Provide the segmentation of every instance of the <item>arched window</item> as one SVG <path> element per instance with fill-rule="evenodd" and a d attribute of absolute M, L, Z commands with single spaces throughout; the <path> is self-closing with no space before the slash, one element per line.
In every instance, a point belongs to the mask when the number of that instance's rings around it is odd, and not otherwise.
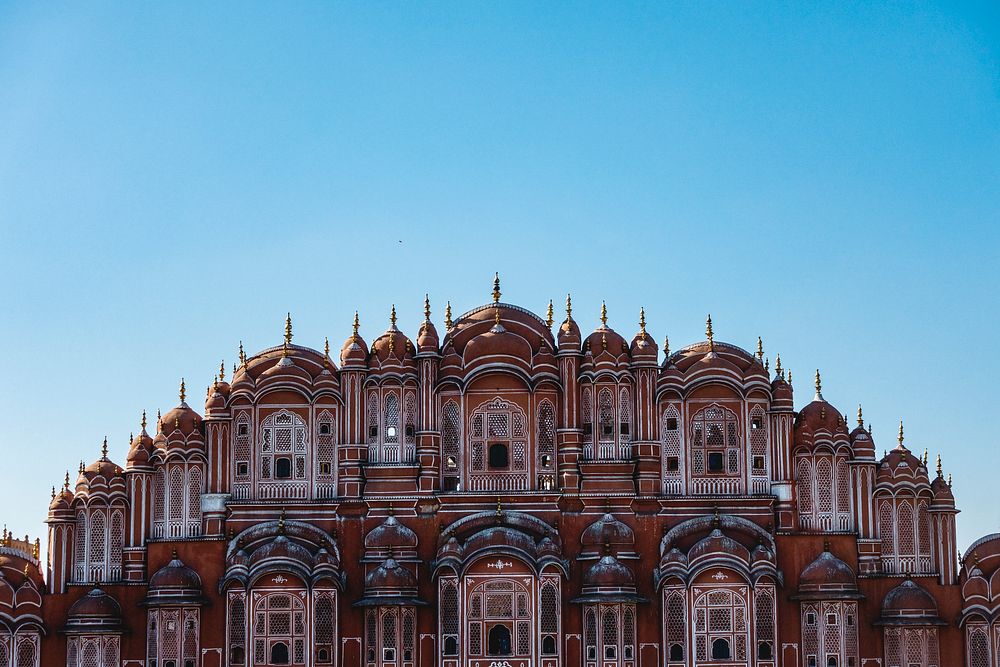
<path fill-rule="evenodd" d="M 749 631 L 748 586 L 722 587 L 705 587 L 697 586 L 693 588 L 695 660 L 701 662 L 709 660 L 732 660 L 738 662 L 746 662 L 749 658 L 748 649 Z"/>
<path fill-rule="evenodd" d="M 89 530 L 89 538 L 90 557 L 89 561 L 90 574 L 89 581 L 99 582 L 103 580 L 105 573 L 105 554 L 107 534 L 107 526 L 104 510 L 91 510 Z"/>
<path fill-rule="evenodd" d="M 310 485 L 308 478 L 310 447 L 308 430 L 305 421 L 297 414 L 287 410 L 282 410 L 265 417 L 260 426 L 259 455 L 258 498 L 280 500 L 305 499 L 309 496 Z"/>
<path fill-rule="evenodd" d="M 488 637 L 488 646 L 487 655 L 492 656 L 510 656 L 512 652 L 510 628 L 507 625 L 497 624 L 490 627 Z"/>
<path fill-rule="evenodd" d="M 814 528 L 813 502 L 814 488 L 813 471 L 810 458 L 806 456 L 800 456 L 797 461 L 796 472 L 797 503 L 801 528 L 809 530 Z"/>
<path fill-rule="evenodd" d="M 336 485 L 335 481 L 336 469 L 336 457 L 337 431 L 334 413 L 329 410 L 323 410 L 317 415 L 315 436 L 317 444 L 315 469 L 317 497 L 325 499 L 332 498 L 336 495 Z"/>
<path fill-rule="evenodd" d="M 147 628 L 147 664 L 151 667 L 164 666 L 172 663 L 177 667 L 193 667 L 199 659 L 200 616 L 198 608 L 151 608 L 148 613 Z"/>
<path fill-rule="evenodd" d="M 471 460 L 469 482 L 471 491 L 495 491 L 528 490 L 528 459 L 527 452 L 528 446 L 525 414 L 518 405 L 497 397 L 480 406 L 473 414 L 470 421 L 470 438 Z M 506 466 L 504 466 L 504 450 L 506 450 Z"/>
<path fill-rule="evenodd" d="M 684 461 L 681 449 L 681 439 L 680 416 L 676 407 L 671 404 L 665 408 L 661 421 L 661 435 L 663 462 L 664 493 L 679 494 L 683 492 L 683 481 Z"/>
<path fill-rule="evenodd" d="M 385 429 L 384 444 L 397 444 L 399 441 L 399 399 L 395 393 L 388 393 L 385 398 L 384 417 Z M 384 461 L 387 462 L 395 462 L 393 461 Z"/>
<path fill-rule="evenodd" d="M 728 639 L 722 638 L 712 640 L 712 660 L 728 660 L 731 658 L 730 643 Z"/>
<path fill-rule="evenodd" d="M 378 443 L 379 433 L 379 400 L 377 390 L 370 390 L 368 394 L 367 401 L 366 417 L 367 425 L 367 441 L 370 445 Z M 370 460 L 378 460 L 376 452 L 375 459 L 371 459 L 370 453 Z"/>
<path fill-rule="evenodd" d="M 543 474 L 549 473 L 555 469 L 555 412 L 552 403 L 546 399 L 539 403 L 537 421 L 538 465 Z"/>
<path fill-rule="evenodd" d="M 245 591 L 231 591 L 228 596 L 228 612 L 226 636 L 228 659 L 227 665 L 234 666 L 241 666 L 245 664 L 246 652 L 246 602 Z"/>
<path fill-rule="evenodd" d="M 442 486 L 444 491 L 453 491 L 458 490 L 461 471 L 461 419 L 459 407 L 455 400 L 447 400 L 442 409 L 441 429 L 442 437 Z"/>
<path fill-rule="evenodd" d="M 632 420 L 632 410 L 631 395 L 628 387 L 621 387 L 619 394 L 619 450 L 616 458 L 627 460 L 632 458 L 631 446 Z"/>
<path fill-rule="evenodd" d="M 598 458 L 605 459 L 616 459 L 616 452 L 613 445 L 615 438 L 615 416 L 614 397 L 610 388 L 604 387 L 598 392 L 598 439 L 599 443 Z"/>
<path fill-rule="evenodd" d="M 691 451 L 692 473 L 694 477 L 707 476 L 716 480 L 723 477 L 737 477 L 741 472 L 741 445 L 737 420 L 735 412 L 717 405 L 712 405 L 701 410 L 693 416 L 691 431 Z M 698 491 L 724 491 L 729 488 L 718 484 L 696 485 Z"/>
<path fill-rule="evenodd" d="M 67 638 L 67 667 L 120 667 L 120 635 L 74 635 Z M 17 665 L 20 667 L 22 659 L 29 657 L 19 655 Z M 32 651 L 37 656 L 37 648 Z"/>
<path fill-rule="evenodd" d="M 663 616 L 665 624 L 665 639 L 669 648 L 668 653 L 670 661 L 681 662 L 685 659 L 685 648 L 687 641 L 686 604 L 686 591 L 681 588 L 664 588 Z"/>
<path fill-rule="evenodd" d="M 966 634 L 966 639 L 967 667 L 991 667 L 991 655 L 988 631 L 988 625 L 981 623 L 976 623 L 967 625 Z"/>
<path fill-rule="evenodd" d="M 544 582 L 541 588 L 540 599 L 540 609 L 539 630 L 542 636 L 542 655 L 556 655 L 558 651 L 559 619 L 559 612 L 560 602 L 558 588 L 558 580 L 551 579 Z"/>
<path fill-rule="evenodd" d="M 441 643 L 443 656 L 458 656 L 459 613 L 458 604 L 458 587 L 456 578 L 441 578 L 439 585 L 439 599 L 440 611 L 438 618 L 440 635 L 443 639 Z"/>

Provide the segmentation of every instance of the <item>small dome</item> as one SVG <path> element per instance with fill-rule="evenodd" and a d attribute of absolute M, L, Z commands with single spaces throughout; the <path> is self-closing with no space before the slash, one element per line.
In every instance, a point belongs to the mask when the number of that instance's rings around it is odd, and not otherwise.
<path fill-rule="evenodd" d="M 629 354 L 629 345 L 622 336 L 609 327 L 603 325 L 597 329 L 588 336 L 584 345 L 585 352 L 588 351 L 596 358 L 604 352 L 616 357 Z"/>
<path fill-rule="evenodd" d="M 838 558 L 826 549 L 817 558 L 804 568 L 799 578 L 799 592 L 804 593 L 830 591 L 828 592 L 853 592 L 857 590 L 857 585 L 855 573 L 848 564 Z"/>
<path fill-rule="evenodd" d="M 877 474 L 877 484 L 893 484 L 897 482 L 902 482 L 922 484 L 929 484 L 927 472 L 922 461 L 900 442 L 897 446 L 888 452 L 879 463 Z"/>
<path fill-rule="evenodd" d="M 633 339 L 630 350 L 631 357 L 634 362 L 644 361 L 656 364 L 658 358 L 658 347 L 653 338 L 646 333 L 644 327 Z"/>
<path fill-rule="evenodd" d="M 611 554 L 605 554 L 600 560 L 588 569 L 583 578 L 582 586 L 584 590 L 600 588 L 613 589 L 635 589 L 634 577 L 631 571 Z"/>
<path fill-rule="evenodd" d="M 71 620 L 92 621 L 100 620 L 121 621 L 121 608 L 116 600 L 99 588 L 95 588 L 79 599 L 70 606 L 67 617 Z"/>
<path fill-rule="evenodd" d="M 391 513 L 386 519 L 367 534 L 364 539 L 364 545 L 366 549 L 401 549 L 406 548 L 415 549 L 417 545 L 417 537 L 414 531 L 402 524 Z"/>
<path fill-rule="evenodd" d="M 313 557 L 306 548 L 290 540 L 284 534 L 279 534 L 270 542 L 255 550 L 248 561 L 251 566 L 257 563 L 271 559 L 280 560 L 288 560 L 300 563 L 311 569 L 313 562 Z"/>
<path fill-rule="evenodd" d="M 889 591 L 883 600 L 882 607 L 881 622 L 891 624 L 919 624 L 938 621 L 937 615 L 938 609 L 936 602 L 930 593 L 910 579 L 906 579 L 899 585 Z"/>
<path fill-rule="evenodd" d="M 346 340 L 341 350 L 341 365 L 343 368 L 350 367 L 363 367 L 367 365 L 367 360 L 369 352 L 367 344 L 359 334 L 356 332 Z"/>
<path fill-rule="evenodd" d="M 406 568 L 400 565 L 391 555 L 380 565 L 369 572 L 365 578 L 365 585 L 366 591 L 385 590 L 392 590 L 412 593 L 417 589 L 416 577 Z"/>
<path fill-rule="evenodd" d="M 776 375 L 771 384 L 773 404 L 781 403 L 780 407 L 792 408 L 793 404 L 793 390 L 791 385 L 780 375 Z"/>
<path fill-rule="evenodd" d="M 50 514 L 67 511 L 71 510 L 71 505 L 74 499 L 74 494 L 65 487 L 58 491 L 52 499 L 49 506 L 49 512 Z"/>
<path fill-rule="evenodd" d="M 420 328 L 417 339 L 418 352 L 423 353 L 437 353 L 440 346 L 440 340 L 435 327 L 430 320 L 429 303 L 425 301 L 425 319 Z"/>
<path fill-rule="evenodd" d="M 745 562 L 749 562 L 749 550 L 737 541 L 723 534 L 720 529 L 714 528 L 710 534 L 691 547 L 688 554 L 689 561 L 693 563 L 698 558 L 723 554 L 734 556 Z"/>
<path fill-rule="evenodd" d="M 564 351 L 580 352 L 582 341 L 582 335 L 579 326 L 572 318 L 569 312 L 567 318 L 560 326 L 557 333 L 558 339 L 558 350 Z M 568 298 L 566 303 L 570 304 Z"/>
<path fill-rule="evenodd" d="M 616 547 L 625 547 L 630 550 L 634 544 L 634 532 L 628 525 L 617 519 L 611 512 L 606 512 L 601 518 L 588 526 L 581 536 L 581 543 L 587 553 L 596 553 L 605 545 Z"/>
<path fill-rule="evenodd" d="M 160 432 L 169 437 L 177 433 L 186 438 L 191 435 L 196 433 L 200 435 L 200 427 L 202 419 L 183 399 L 178 406 L 172 409 L 162 416 L 160 423 Z"/>
<path fill-rule="evenodd" d="M 464 361 L 468 365 L 475 361 L 490 357 L 499 358 L 505 358 L 519 362 L 522 367 L 530 369 L 533 356 L 532 346 L 524 337 L 509 330 L 502 324 L 501 309 L 495 307 L 496 320 L 493 326 L 484 332 L 474 336 L 466 345 L 463 354 Z"/>
<path fill-rule="evenodd" d="M 200 577 L 197 572 L 187 566 L 177 557 L 175 552 L 173 559 L 168 564 L 161 568 L 149 579 L 149 591 L 169 589 L 195 590 L 200 592 L 202 584 Z"/>
<path fill-rule="evenodd" d="M 955 499 L 951 487 L 940 472 L 931 483 L 931 487 L 933 495 L 933 504 L 937 506 L 955 507 Z"/>
<path fill-rule="evenodd" d="M 145 426 L 145 415 L 144 413 L 142 429 L 139 434 L 133 438 L 126 460 L 126 467 L 130 469 L 136 467 L 141 467 L 147 465 L 150 457 L 155 452 L 155 446 L 152 438 L 147 432 Z"/>

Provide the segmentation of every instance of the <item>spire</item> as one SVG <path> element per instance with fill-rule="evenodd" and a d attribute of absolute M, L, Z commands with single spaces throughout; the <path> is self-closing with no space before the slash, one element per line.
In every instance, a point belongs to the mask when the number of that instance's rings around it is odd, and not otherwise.
<path fill-rule="evenodd" d="M 776 375 L 784 379 L 784 376 L 781 364 L 780 353 L 776 355 L 775 370 Z"/>
<path fill-rule="evenodd" d="M 179 397 L 182 404 L 185 402 L 186 394 L 186 390 L 185 381 L 182 377 L 179 389 Z"/>
<path fill-rule="evenodd" d="M 424 314 L 425 318 L 424 323 L 428 324 L 430 323 L 431 309 L 429 299 L 429 295 L 425 293 L 424 308 Z"/>
<path fill-rule="evenodd" d="M 600 317 L 602 325 L 602 329 L 607 327 L 607 310 L 605 302 L 602 299 L 601 313 Z"/>
<path fill-rule="evenodd" d="M 711 314 L 708 314 L 706 322 L 706 337 L 709 344 L 709 349 L 714 351 L 714 339 Z"/>
<path fill-rule="evenodd" d="M 758 336 L 755 356 L 756 356 L 759 362 L 761 362 L 763 358 L 763 350 L 762 337 Z"/>
<path fill-rule="evenodd" d="M 147 420 L 146 411 L 144 410 L 142 411 L 141 424 L 141 432 L 145 432 L 146 430 L 147 424 Z"/>
<path fill-rule="evenodd" d="M 328 337 L 324 337 L 324 355 L 326 359 L 329 359 L 330 353 L 330 348 L 329 341 Z"/>
<path fill-rule="evenodd" d="M 67 470 L 65 474 L 64 483 L 64 489 L 68 491 L 69 490 L 70 482 L 70 478 L 68 470 Z"/>
<path fill-rule="evenodd" d="M 286 315 L 285 327 L 284 332 L 284 341 L 286 346 L 290 345 L 293 337 L 292 323 L 289 311 Z"/>
<path fill-rule="evenodd" d="M 765 356 L 764 365 L 765 371 L 768 375 L 770 372 L 770 365 L 769 358 Z"/>
<path fill-rule="evenodd" d="M 498 327 L 500 326 L 501 318 L 500 311 L 498 307 L 494 308 L 495 314 L 495 326 Z"/>
<path fill-rule="evenodd" d="M 571 322 L 572 318 L 571 316 L 572 314 L 572 305 L 571 296 L 568 292 L 566 299 L 566 320 Z"/>
<path fill-rule="evenodd" d="M 104 436 L 102 447 L 102 460 L 107 460 L 108 449 L 107 436 Z"/>
<path fill-rule="evenodd" d="M 51 500 L 54 500 L 56 493 L 54 484 L 51 488 Z"/>
<path fill-rule="evenodd" d="M 863 428 L 864 424 L 862 406 L 859 402 L 857 413 L 857 420 L 858 426 Z"/>
<path fill-rule="evenodd" d="M 900 420 L 897 439 L 898 440 L 898 444 L 900 448 L 904 448 L 904 431 L 903 422 L 904 421 Z"/>
<path fill-rule="evenodd" d="M 553 327 L 554 321 L 554 312 L 553 303 L 551 299 L 550 300 L 547 308 L 546 323 L 549 328 Z"/>
<path fill-rule="evenodd" d="M 239 359 L 241 366 L 245 366 L 247 361 L 247 357 L 246 357 L 242 341 L 240 341 L 239 346 Z"/>
<path fill-rule="evenodd" d="M 390 329 L 396 329 L 397 317 L 396 310 L 394 304 L 391 306 L 390 321 L 391 325 Z"/>
<path fill-rule="evenodd" d="M 646 327 L 646 322 L 645 318 L 644 307 L 640 307 L 640 316 L 639 320 L 640 328 L 640 335 L 642 340 L 646 340 L 647 336 Z"/>
<path fill-rule="evenodd" d="M 665 336 L 664 341 L 664 348 L 665 362 L 669 357 L 670 355 L 669 338 L 666 334 Z"/>
<path fill-rule="evenodd" d="M 225 363 L 223 359 L 220 364 L 219 374 L 218 378 L 219 382 L 225 382 Z"/>
<path fill-rule="evenodd" d="M 952 486 L 952 475 L 950 472 L 947 479 L 947 483 L 950 489 Z"/>
<path fill-rule="evenodd" d="M 824 399 L 821 393 L 821 388 L 822 386 L 821 381 L 821 377 L 819 369 L 816 369 L 815 376 L 815 395 L 814 400 L 818 400 L 822 401 Z"/>
<path fill-rule="evenodd" d="M 936 469 L 937 477 L 939 478 L 943 477 L 942 459 L 940 453 L 938 453 L 936 459 Z"/>
<path fill-rule="evenodd" d="M 496 271 L 493 283 L 493 287 L 492 296 L 494 304 L 499 303 L 501 295 L 499 274 Z"/>
<path fill-rule="evenodd" d="M 452 312 L 451 308 L 450 301 L 446 301 L 445 321 L 445 325 L 447 330 L 453 328 L 452 316 Z"/>
<path fill-rule="evenodd" d="M 357 309 L 354 314 L 353 327 L 353 331 L 352 336 L 353 340 L 357 341 L 359 337 L 359 317 Z"/>

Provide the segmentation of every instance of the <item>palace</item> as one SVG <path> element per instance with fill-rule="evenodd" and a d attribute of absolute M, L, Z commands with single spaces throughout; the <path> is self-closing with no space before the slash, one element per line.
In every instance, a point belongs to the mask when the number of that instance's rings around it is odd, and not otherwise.
<path fill-rule="evenodd" d="M 440 336 L 425 301 L 425 318 L 414 341 L 396 327 L 395 308 L 387 331 L 367 344 L 355 325 L 338 356 L 295 344 L 289 317 L 281 345 L 239 359 L 229 382 L 223 365 L 208 391 L 202 414 L 189 405 L 182 380 L 179 404 L 134 436 L 122 466 L 112 460 L 107 449 L 54 492 L 47 516 L 47 562 L 40 561 L 41 542 L 5 535 L 0 550 L 0 667 L 246 667 L 278 665 L 329 667 L 876 667 L 996 667 L 1000 645 L 1000 533 L 984 537 L 959 557 L 955 540 L 956 508 L 949 478 L 906 445 L 902 427 L 892 448 L 880 458 L 858 407 L 857 426 L 823 398 L 818 371 L 812 401 L 795 410 L 791 374 L 766 359 L 759 338 L 755 353 L 715 340 L 709 317 L 705 339 L 676 351 L 658 347 L 640 314 L 638 333 L 628 340 L 610 327 L 603 305 L 598 329 L 584 336 L 567 301 L 563 322 L 502 302 L 498 278 L 491 301 L 452 320 L 450 304 Z"/>

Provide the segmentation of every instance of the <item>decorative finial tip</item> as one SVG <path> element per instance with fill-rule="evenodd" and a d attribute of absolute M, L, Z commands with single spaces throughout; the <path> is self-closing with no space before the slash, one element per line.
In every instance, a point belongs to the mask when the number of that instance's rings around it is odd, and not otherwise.
<path fill-rule="evenodd" d="M 181 403 L 185 403 L 186 393 L 186 387 L 184 378 L 182 377 L 180 384 L 179 392 L 179 396 Z"/>
<path fill-rule="evenodd" d="M 900 422 L 898 432 L 898 437 L 897 437 L 899 445 L 902 447 L 904 442 L 904 429 L 903 422 L 901 419 Z"/>
<path fill-rule="evenodd" d="M 500 284 L 499 273 L 495 272 L 493 284 L 492 298 L 494 303 L 499 303 L 500 298 L 502 294 L 500 288 Z"/>

